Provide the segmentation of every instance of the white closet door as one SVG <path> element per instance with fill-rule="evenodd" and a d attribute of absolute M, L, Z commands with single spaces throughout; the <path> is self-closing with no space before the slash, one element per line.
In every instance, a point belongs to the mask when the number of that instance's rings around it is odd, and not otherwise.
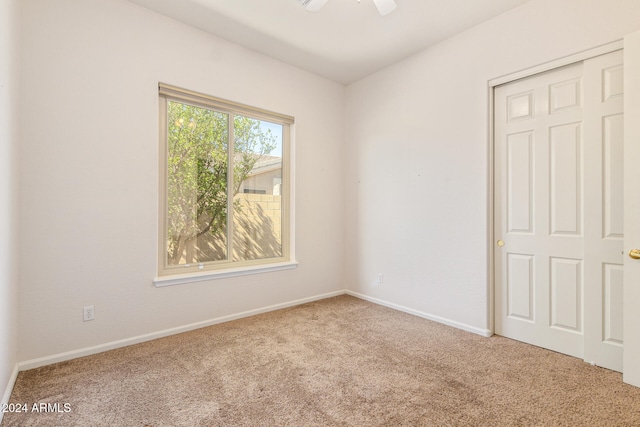
<path fill-rule="evenodd" d="M 585 249 L 585 361 L 607 368 L 622 372 L 623 324 L 623 250 L 624 234 L 623 211 L 623 149 L 624 141 L 623 86 L 624 79 L 622 50 L 585 61 L 584 66 L 584 139 L 586 148 L 584 160 L 585 166 Z"/>
<path fill-rule="evenodd" d="M 581 358 L 585 356 L 612 369 L 620 369 L 621 351 L 621 302 L 620 294 L 622 256 L 622 197 L 620 192 L 622 163 L 620 121 L 613 117 L 622 113 L 602 104 L 603 82 L 609 82 L 609 90 L 619 91 L 614 68 L 620 67 L 621 53 L 615 52 L 606 56 L 571 65 L 495 88 L 495 233 L 497 241 L 495 256 L 496 292 L 496 333 L 508 337 Z M 610 328 L 611 335 L 605 349 L 612 348 L 616 362 L 600 361 L 598 339 L 590 334 L 602 335 L 603 322 Z M 620 95 L 606 92 L 609 100 Z"/>

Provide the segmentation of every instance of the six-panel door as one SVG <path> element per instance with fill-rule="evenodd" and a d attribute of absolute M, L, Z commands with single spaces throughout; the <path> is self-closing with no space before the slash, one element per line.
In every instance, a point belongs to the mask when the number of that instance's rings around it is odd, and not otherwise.
<path fill-rule="evenodd" d="M 581 358 L 612 369 L 621 370 L 622 284 L 622 58 L 621 51 L 606 55 L 497 87 L 494 92 L 495 168 L 495 237 L 505 242 L 504 247 L 495 246 L 496 333 Z"/>

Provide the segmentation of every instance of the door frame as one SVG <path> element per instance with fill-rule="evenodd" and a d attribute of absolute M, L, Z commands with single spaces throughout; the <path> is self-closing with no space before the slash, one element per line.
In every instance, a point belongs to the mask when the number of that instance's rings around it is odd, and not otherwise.
<path fill-rule="evenodd" d="M 497 86 L 569 65 L 578 62 L 623 49 L 623 39 L 606 44 L 532 67 L 505 75 L 489 80 L 487 84 L 489 113 L 488 118 L 489 123 L 488 130 L 489 134 L 488 155 L 489 162 L 488 169 L 488 231 L 487 235 L 488 261 L 488 302 L 487 313 L 490 336 L 495 334 L 495 298 L 496 294 L 495 271 L 495 241 L 496 237 L 494 227 L 495 213 L 494 209 L 495 203 L 495 144 L 494 121 L 494 93 Z"/>
<path fill-rule="evenodd" d="M 636 309 L 640 302 L 640 288 L 637 284 L 640 264 L 629 257 L 625 257 L 623 301 L 623 382 L 640 387 L 640 338 L 638 334 L 640 327 L 640 317 Z M 640 146 L 637 142 L 640 138 L 640 123 L 630 119 L 624 119 L 624 185 L 624 207 L 625 253 L 634 248 L 638 247 L 638 238 L 640 230 L 640 221 L 632 220 L 637 214 L 640 207 L 637 195 L 637 187 L 629 184 L 637 182 L 637 170 L 635 166 L 640 158 Z M 626 117 L 636 117 L 640 112 L 640 85 L 637 80 L 629 77 L 637 75 L 637 71 L 640 66 L 640 31 L 636 31 L 625 36 L 624 69 L 625 74 L 624 85 L 624 108 Z"/>

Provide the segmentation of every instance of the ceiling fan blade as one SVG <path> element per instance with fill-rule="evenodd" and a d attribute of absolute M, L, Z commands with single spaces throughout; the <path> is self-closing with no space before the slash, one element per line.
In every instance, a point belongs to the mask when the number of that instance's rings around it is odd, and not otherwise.
<path fill-rule="evenodd" d="M 325 5 L 328 0 L 298 0 L 304 7 L 305 5 L 306 10 L 312 12 L 316 12 L 322 8 Z"/>
<path fill-rule="evenodd" d="M 380 15 L 384 16 L 389 14 L 395 10 L 397 6 L 395 2 L 395 0 L 373 0 L 374 3 L 378 10 L 380 14 Z"/>

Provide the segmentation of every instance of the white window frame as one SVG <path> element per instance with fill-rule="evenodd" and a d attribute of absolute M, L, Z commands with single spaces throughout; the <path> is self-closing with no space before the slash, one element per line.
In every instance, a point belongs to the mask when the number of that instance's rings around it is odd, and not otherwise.
<path fill-rule="evenodd" d="M 158 275 L 153 282 L 157 287 L 221 278 L 275 271 L 296 268 L 297 264 L 294 257 L 293 230 L 293 145 L 292 140 L 294 117 L 257 108 L 165 84 L 159 82 L 159 138 L 160 142 L 159 169 L 159 218 L 158 249 Z M 201 107 L 228 114 L 232 124 L 234 115 L 238 115 L 283 125 L 282 158 L 282 224 L 281 237 L 282 257 L 242 261 L 233 261 L 231 251 L 229 260 L 169 266 L 167 262 L 167 233 L 168 229 L 167 208 L 168 201 L 167 182 L 168 141 L 167 104 L 169 100 Z M 229 197 L 229 219 L 230 225 L 227 232 L 232 235 L 233 213 L 232 205 L 234 197 Z M 234 149 L 230 137 L 230 150 Z M 233 180 L 233 172 L 229 175 Z M 233 168 L 232 164 L 228 167 Z"/>

